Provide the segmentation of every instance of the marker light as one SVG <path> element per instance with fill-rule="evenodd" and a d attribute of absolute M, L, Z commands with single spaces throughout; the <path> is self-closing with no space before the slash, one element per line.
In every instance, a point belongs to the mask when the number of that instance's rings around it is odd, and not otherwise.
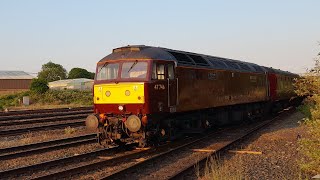
<path fill-rule="evenodd" d="M 123 111 L 124 107 L 121 105 L 119 105 L 118 108 L 120 111 Z"/>
<path fill-rule="evenodd" d="M 125 93 L 126 96 L 130 96 L 130 91 L 128 90 L 126 90 Z"/>

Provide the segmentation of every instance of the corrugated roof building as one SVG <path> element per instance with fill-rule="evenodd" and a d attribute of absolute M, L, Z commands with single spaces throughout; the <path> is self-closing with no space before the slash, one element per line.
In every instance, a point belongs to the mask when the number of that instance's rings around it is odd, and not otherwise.
<path fill-rule="evenodd" d="M 34 77 L 27 73 L 23 71 L 0 71 L 0 93 L 9 92 L 13 92 L 29 90 L 31 82 Z"/>
<path fill-rule="evenodd" d="M 76 79 L 69 79 L 61 80 L 50 82 L 49 83 L 49 88 L 52 89 L 56 89 L 60 90 L 69 89 L 86 90 L 92 90 L 92 88 L 94 80 L 90 79 L 83 78 L 80 78 Z"/>

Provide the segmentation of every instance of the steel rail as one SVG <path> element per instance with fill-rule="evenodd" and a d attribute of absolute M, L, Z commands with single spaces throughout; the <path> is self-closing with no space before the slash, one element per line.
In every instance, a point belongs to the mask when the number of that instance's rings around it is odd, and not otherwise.
<path fill-rule="evenodd" d="M 103 159 L 97 162 L 91 163 L 84 165 L 72 168 L 65 170 L 63 170 L 52 173 L 38 177 L 34 178 L 35 179 L 42 180 L 53 179 L 68 178 L 72 176 L 73 175 L 78 174 L 99 168 L 109 166 L 116 166 L 120 164 L 118 163 L 124 163 L 129 161 L 138 157 L 145 156 L 151 153 L 155 153 L 155 154 L 162 149 L 169 149 L 173 145 L 169 144 L 165 144 L 156 148 L 152 148 L 145 150 L 143 150 L 126 155 L 117 157 L 110 159 Z M 190 138 L 183 140 L 189 143 Z M 184 141 L 182 147 L 186 144 Z M 198 142 L 199 139 L 194 140 Z"/>
<path fill-rule="evenodd" d="M 57 129 L 70 126 L 71 127 L 76 127 L 83 126 L 85 121 L 84 120 L 80 120 L 78 121 L 65 123 L 55 124 L 39 126 L 26 128 L 22 128 L 7 130 L 1 130 L 0 133 L 0 137 L 11 136 L 18 135 L 29 132 L 44 130 L 50 130 Z"/>
<path fill-rule="evenodd" d="M 21 110 L 5 112 L 0 112 L 0 117 L 2 116 L 17 115 L 34 114 L 38 113 L 42 113 L 59 112 L 66 112 L 71 111 L 88 110 L 93 110 L 93 108 L 91 107 L 77 107 L 73 108 L 61 108 L 45 109 L 29 110 Z"/>
<path fill-rule="evenodd" d="M 63 158 L 47 161 L 27 166 L 20 167 L 7 170 L 3 171 L 0 171 L 0 177 L 3 178 L 12 178 L 20 176 L 27 173 L 29 174 L 33 174 L 42 170 L 49 169 L 50 167 L 54 167 L 58 166 L 65 165 L 68 163 L 72 163 L 79 162 L 83 160 L 87 161 L 90 157 L 94 158 L 108 153 L 115 152 L 119 152 L 121 149 L 121 147 L 115 147 L 113 148 L 106 148 L 100 149 L 86 153 L 81 154 Z M 133 145 L 128 145 L 131 146 Z"/>
<path fill-rule="evenodd" d="M 4 122 L 12 120 L 18 120 L 31 119 L 47 117 L 65 116 L 68 115 L 86 114 L 88 114 L 94 112 L 91 110 L 79 110 L 81 111 L 77 111 L 59 112 L 50 113 L 40 114 L 29 114 L 19 115 L 15 116 L 15 115 L 4 116 L 0 116 L 0 122 Z"/>
<path fill-rule="evenodd" d="M 41 153 L 56 150 L 68 147 L 72 147 L 80 145 L 92 143 L 97 141 L 96 136 L 96 134 L 89 134 L 85 135 L 68 138 L 66 138 L 48 141 L 43 142 L 24 145 L 11 147 L 0 149 L 0 160 L 6 160 L 21 157 L 38 153 Z"/>
<path fill-rule="evenodd" d="M 34 178 L 37 179 L 44 179 L 42 180 L 51 179 L 68 178 L 73 175 L 78 174 L 99 168 L 113 165 L 116 166 L 120 164 L 118 163 L 124 163 L 137 158 L 138 157 L 148 156 L 151 153 L 158 154 L 160 151 L 160 153 L 164 151 L 166 152 L 168 149 L 173 150 L 171 149 L 181 148 L 200 141 L 204 139 L 212 136 L 224 130 L 218 130 L 220 131 L 216 131 L 204 136 L 191 138 L 187 138 L 182 141 L 175 144 L 167 144 L 160 146 L 156 148 L 153 148 L 135 153 L 114 158 L 110 159 L 103 159 L 97 162 L 91 163 L 85 165 L 72 168 L 65 170 L 63 170 L 52 173 L 38 177 Z M 183 144 L 181 145 L 176 145 L 178 144 Z"/>
<path fill-rule="evenodd" d="M 51 166 L 73 162 L 81 160 L 82 158 L 93 157 L 97 157 L 110 150 L 106 149 L 102 149 L 96 151 L 61 159 L 49 161 L 29 166 L 22 167 L 0 172 L 0 176 L 3 177 L 6 175 L 6 177 L 11 175 L 25 173 L 34 173 L 34 171 L 40 172 L 42 168 L 47 170 Z M 65 170 L 61 170 L 47 175 L 35 177 L 37 179 L 56 179 L 60 177 L 64 177 L 73 175 L 79 173 L 87 172 L 98 167 L 103 167 L 107 165 L 113 164 L 114 161 L 116 166 L 118 162 L 119 163 L 125 163 L 124 159 L 128 160 L 137 156 L 143 156 L 143 153 L 147 153 L 153 150 L 147 150 L 142 153 L 129 156 L 121 156 L 116 158 L 105 160 L 101 160 L 101 161 Z M 157 151 L 155 155 L 141 162 L 129 167 L 130 168 L 136 166 L 140 166 L 138 164 L 143 164 L 148 161 L 150 162 L 154 159 L 158 159 L 162 157 L 171 152 L 173 152 L 177 149 L 181 149 L 188 146 L 188 144 L 191 146 L 195 144 L 195 142 L 200 142 L 205 139 L 209 138 L 218 133 L 223 131 L 218 131 L 195 140 L 190 141 L 190 140 L 186 143 L 180 146 L 176 146 L 175 148 L 166 148 L 168 149 L 161 152 Z M 118 171 L 111 175 L 101 178 L 104 179 L 110 179 L 117 178 L 117 174 L 125 173 L 129 168 Z M 176 173 L 172 178 L 177 177 L 182 171 Z M 242 136 L 244 137 L 239 137 L 239 139 L 244 139 L 246 135 Z M 120 150 L 116 148 L 111 149 L 114 150 Z M 259 126 L 263 126 L 261 123 Z M 250 132 L 253 133 L 254 131 Z M 190 166 L 192 168 L 194 167 Z M 263 122 L 266 123 L 268 122 Z"/>
<path fill-rule="evenodd" d="M 168 178 L 171 179 L 181 179 L 183 175 L 189 172 L 193 172 L 195 169 L 195 165 L 204 164 L 208 159 L 208 158 L 214 154 L 216 154 L 220 153 L 237 144 L 241 142 L 247 138 L 251 137 L 254 133 L 263 128 L 270 125 L 272 123 L 279 119 L 281 117 L 295 110 L 291 108 L 284 114 L 282 114 L 283 111 L 280 112 L 279 115 L 271 119 L 272 120 L 265 121 L 262 123 L 253 128 L 245 134 L 241 136 L 238 137 L 224 146 L 220 148 L 213 151 L 206 156 L 197 160 L 195 163 L 191 164 L 185 168 L 181 169 L 181 170 L 176 172 L 175 174 Z"/>
<path fill-rule="evenodd" d="M 131 172 L 135 172 L 139 169 L 140 169 L 145 165 L 160 159 L 182 149 L 196 144 L 208 138 L 213 137 L 213 135 L 210 135 L 210 137 L 205 137 L 198 140 L 194 142 L 191 142 L 183 146 L 171 149 L 165 152 L 160 153 L 155 156 L 152 157 L 144 160 L 144 161 L 139 162 L 125 169 L 123 169 L 112 174 L 101 178 L 99 179 L 123 179 L 125 175 L 130 173 Z M 230 141 L 225 145 L 219 149 L 215 149 L 215 151 L 212 151 L 209 155 L 202 159 L 201 160 L 205 162 L 210 155 L 220 152 L 225 149 L 245 138 L 248 137 L 258 130 L 268 125 L 276 119 L 278 118 L 278 116 L 269 120 L 263 121 L 254 127 L 249 129 L 244 135 L 239 136 L 235 139 Z M 173 178 L 177 177 L 182 173 L 188 171 L 193 168 L 195 164 L 199 163 L 201 161 L 197 161 L 197 163 L 194 163 L 186 168 L 176 173 L 171 177 Z"/>
<path fill-rule="evenodd" d="M 33 124 L 40 123 L 55 122 L 59 121 L 72 120 L 83 119 L 87 117 L 89 115 L 87 114 L 77 114 L 75 115 L 62 116 L 52 117 L 47 117 L 35 119 L 31 119 L 15 120 L 10 120 L 6 122 L 1 122 L 0 120 L 0 127 L 9 126 L 20 125 Z"/>

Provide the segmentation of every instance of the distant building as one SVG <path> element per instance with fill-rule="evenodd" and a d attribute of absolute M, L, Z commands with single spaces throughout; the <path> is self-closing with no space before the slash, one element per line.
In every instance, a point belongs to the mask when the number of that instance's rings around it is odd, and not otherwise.
<path fill-rule="evenodd" d="M 22 71 L 0 71 L 0 92 L 1 94 L 15 92 L 24 91 L 29 90 L 31 83 L 31 82 L 34 77 L 27 73 Z"/>
<path fill-rule="evenodd" d="M 61 80 L 50 82 L 49 83 L 49 88 L 52 89 L 62 90 L 69 89 L 86 90 L 92 90 L 92 88 L 94 80 L 90 79 L 83 78 L 79 78 L 77 79 L 69 79 Z"/>

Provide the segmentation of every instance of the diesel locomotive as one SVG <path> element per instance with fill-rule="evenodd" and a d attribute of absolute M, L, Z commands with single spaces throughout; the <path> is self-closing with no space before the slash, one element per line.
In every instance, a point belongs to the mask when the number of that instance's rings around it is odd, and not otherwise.
<path fill-rule="evenodd" d="M 296 98 L 293 87 L 293 80 L 299 77 L 297 74 L 257 65 L 257 64 L 236 60 L 164 48 L 139 45 L 140 46 L 127 46 L 114 49 L 112 53 L 100 60 L 97 64 L 93 90 L 94 114 L 87 116 L 86 125 L 88 129 L 97 131 L 99 142 L 109 144 L 122 144 L 136 142 L 142 147 L 150 143 L 171 138 L 182 132 L 198 132 L 211 127 L 250 120 L 272 111 L 276 111 L 286 107 Z"/>

